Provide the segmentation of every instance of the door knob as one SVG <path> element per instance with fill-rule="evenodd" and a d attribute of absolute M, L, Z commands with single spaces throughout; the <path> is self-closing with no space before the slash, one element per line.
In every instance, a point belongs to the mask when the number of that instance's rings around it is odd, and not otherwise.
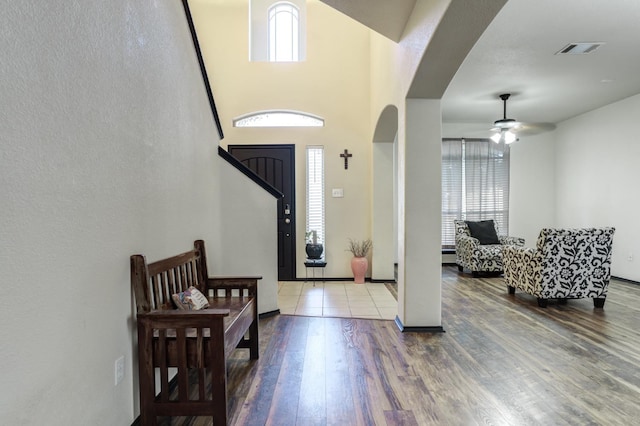
<path fill-rule="evenodd" d="M 287 224 L 289 224 L 291 222 L 289 218 L 285 218 L 284 222 Z"/>

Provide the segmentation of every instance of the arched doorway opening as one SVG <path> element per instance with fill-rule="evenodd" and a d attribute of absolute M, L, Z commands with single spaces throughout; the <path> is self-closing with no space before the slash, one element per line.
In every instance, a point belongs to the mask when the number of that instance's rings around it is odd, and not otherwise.
<path fill-rule="evenodd" d="M 398 254 L 397 179 L 397 142 L 398 120 L 398 108 L 393 105 L 387 105 L 380 114 L 373 137 L 372 158 L 373 162 L 372 177 L 372 237 L 374 244 L 372 254 L 372 268 L 371 273 L 372 281 L 392 281 L 396 279 L 395 267 L 398 261 Z"/>

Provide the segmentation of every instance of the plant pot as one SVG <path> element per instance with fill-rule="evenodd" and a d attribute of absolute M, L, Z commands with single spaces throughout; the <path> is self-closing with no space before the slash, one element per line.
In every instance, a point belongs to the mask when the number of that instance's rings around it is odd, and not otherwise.
<path fill-rule="evenodd" d="M 322 255 L 323 251 L 323 245 L 321 244 L 317 244 L 307 243 L 305 249 L 308 258 L 311 259 L 320 259 Z"/>
<path fill-rule="evenodd" d="M 351 267 L 354 277 L 354 282 L 357 284 L 363 284 L 365 281 L 365 275 L 368 268 L 368 261 L 366 257 L 354 257 L 351 261 Z"/>

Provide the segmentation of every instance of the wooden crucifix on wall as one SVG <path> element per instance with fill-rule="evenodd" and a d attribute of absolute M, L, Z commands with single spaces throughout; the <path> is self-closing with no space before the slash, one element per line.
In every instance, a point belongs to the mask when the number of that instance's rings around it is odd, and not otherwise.
<path fill-rule="evenodd" d="M 350 152 L 349 154 L 347 149 L 346 148 L 342 154 L 340 154 L 340 157 L 344 158 L 344 166 L 345 170 L 348 169 L 348 159 L 353 156 L 352 155 Z"/>

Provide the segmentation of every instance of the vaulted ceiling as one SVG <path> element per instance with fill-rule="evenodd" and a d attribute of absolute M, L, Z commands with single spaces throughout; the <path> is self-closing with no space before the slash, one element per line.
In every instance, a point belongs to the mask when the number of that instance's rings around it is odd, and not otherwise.
<path fill-rule="evenodd" d="M 396 42 L 400 41 L 407 22 L 413 10 L 416 0 L 396 0 L 392 1 L 386 0 L 320 0 L 323 2 L 377 32 Z"/>

